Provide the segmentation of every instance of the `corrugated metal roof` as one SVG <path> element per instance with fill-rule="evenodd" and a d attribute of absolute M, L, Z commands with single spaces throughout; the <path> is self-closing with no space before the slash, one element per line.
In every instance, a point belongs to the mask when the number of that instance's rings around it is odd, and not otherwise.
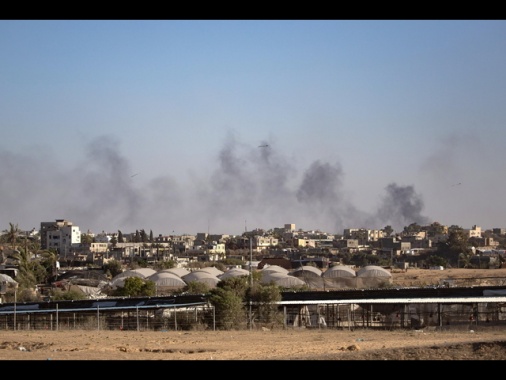
<path fill-rule="evenodd" d="M 376 298 L 372 299 L 351 299 L 329 300 L 305 300 L 283 301 L 276 302 L 278 305 L 284 305 L 333 304 L 413 304 L 436 303 L 456 304 L 461 303 L 506 303 L 506 297 L 455 297 L 451 298 L 445 297 L 437 297 L 433 298 L 386 298 L 380 299 Z"/>
<path fill-rule="evenodd" d="M 176 304 L 174 303 L 170 304 L 164 303 L 147 305 L 125 306 L 111 306 L 113 305 L 105 306 L 97 305 L 94 307 L 85 307 L 58 309 L 59 308 L 49 309 L 39 309 L 36 307 L 29 308 L 25 307 L 11 307 L 9 309 L 0 311 L 0 315 L 5 314 L 14 314 L 14 309 L 17 314 L 46 313 L 52 313 L 57 312 L 61 313 L 76 312 L 92 312 L 97 310 L 102 311 L 115 311 L 145 309 L 150 309 L 173 308 L 195 306 L 200 306 L 207 305 L 207 302 L 196 302 L 194 303 L 182 303 Z"/>

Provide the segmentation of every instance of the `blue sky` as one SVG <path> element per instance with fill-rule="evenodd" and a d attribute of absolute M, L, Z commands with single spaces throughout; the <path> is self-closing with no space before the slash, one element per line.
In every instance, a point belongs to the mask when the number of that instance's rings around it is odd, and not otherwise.
<path fill-rule="evenodd" d="M 425 224 L 435 222 L 467 228 L 477 225 L 483 228 L 506 227 L 504 198 L 506 151 L 506 21 L 500 20 L 1 20 L 0 25 L 0 123 L 3 133 L 0 142 L 0 230 L 15 222 L 22 229 L 39 228 L 41 222 L 67 218 L 84 231 L 130 232 L 140 229 L 163 235 L 203 232 L 237 234 L 256 228 L 269 229 L 293 222 L 298 228 L 342 234 L 344 228 L 381 228 L 390 224 L 397 232 L 410 223 Z"/>

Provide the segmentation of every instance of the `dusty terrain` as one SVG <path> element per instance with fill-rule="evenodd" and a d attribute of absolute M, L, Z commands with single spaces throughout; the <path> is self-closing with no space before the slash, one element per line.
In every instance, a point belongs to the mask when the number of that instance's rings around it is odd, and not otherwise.
<path fill-rule="evenodd" d="M 506 286 L 506 268 L 496 269 L 473 269 L 452 268 L 441 270 L 415 269 L 402 270 L 396 269 L 391 271 L 392 275 L 393 284 L 401 286 L 415 286 L 422 287 L 432 285 L 439 285 L 448 279 L 454 286 L 470 286 L 485 285 Z"/>
<path fill-rule="evenodd" d="M 302 329 L 243 331 L 99 331 L 37 331 L 0 331 L 0 359 L 5 360 L 204 360 L 395 360 L 503 360 L 506 356 L 506 330 L 477 326 L 456 331 L 432 330 L 398 330 L 394 331 L 363 329 L 358 330 Z M 506 269 L 472 271 L 463 269 L 454 269 L 439 271 L 410 269 L 406 272 L 393 273 L 394 282 L 402 286 L 413 286 L 415 281 L 434 285 L 441 279 L 480 278 L 484 281 L 500 281 L 502 277 L 506 279 Z"/>
<path fill-rule="evenodd" d="M 272 331 L 227 331 L 184 332 L 166 331 L 162 332 L 82 331 L 29 331 L 1 332 L 0 345 L 0 358 L 4 360 L 503 360 L 506 356 L 506 331 L 473 331 L 466 330 L 458 332 L 438 331 L 385 331 L 363 330 L 348 331 L 340 330 L 290 330 Z"/>

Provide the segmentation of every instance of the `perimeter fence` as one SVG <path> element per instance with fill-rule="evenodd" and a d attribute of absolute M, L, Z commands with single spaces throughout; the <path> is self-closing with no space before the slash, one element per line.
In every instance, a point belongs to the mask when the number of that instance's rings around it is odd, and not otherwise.
<path fill-rule="evenodd" d="M 118 310 L 111 309 L 107 310 L 98 308 L 94 310 L 80 311 L 45 310 L 41 312 L 27 312 L 23 310 L 0 314 L 0 330 L 131 330 L 142 331 L 195 330 L 268 329 L 293 329 L 304 328 L 353 330 L 358 329 L 377 329 L 392 330 L 399 329 L 460 330 L 464 329 L 475 330 L 490 327 L 506 327 L 506 304 L 502 303 L 428 303 L 406 304 L 399 303 L 385 304 L 341 304 L 335 303 L 304 305 L 280 305 L 275 315 L 263 317 L 259 308 L 252 306 L 244 318 L 231 320 L 217 317 L 215 308 L 208 304 L 197 305 L 188 307 L 142 308 L 134 308 Z"/>

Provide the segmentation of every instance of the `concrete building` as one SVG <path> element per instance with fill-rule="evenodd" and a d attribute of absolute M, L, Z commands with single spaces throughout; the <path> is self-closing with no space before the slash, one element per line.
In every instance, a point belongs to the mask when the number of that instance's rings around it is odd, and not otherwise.
<path fill-rule="evenodd" d="M 481 227 L 475 225 L 470 229 L 465 231 L 467 232 L 469 237 L 476 237 L 481 238 L 482 236 L 482 231 Z"/>
<path fill-rule="evenodd" d="M 71 253 L 73 248 L 77 248 L 81 243 L 81 232 L 78 226 L 74 226 L 72 222 L 62 219 L 58 219 L 54 222 L 42 222 L 40 231 L 41 245 L 41 249 L 55 249 L 58 253 L 60 259 L 66 259 Z"/>

